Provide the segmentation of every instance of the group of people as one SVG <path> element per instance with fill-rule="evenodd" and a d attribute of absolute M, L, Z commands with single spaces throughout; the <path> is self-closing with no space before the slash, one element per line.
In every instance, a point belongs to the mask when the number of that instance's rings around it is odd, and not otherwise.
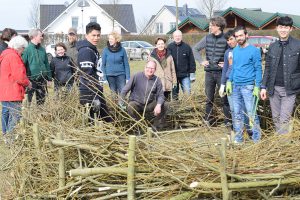
<path fill-rule="evenodd" d="M 42 30 L 36 29 L 30 30 L 28 34 L 30 39 L 29 43 L 12 29 L 5 29 L 1 37 L 3 42 L 0 46 L 2 52 L 0 56 L 0 100 L 2 104 L 2 133 L 5 135 L 13 130 L 20 117 L 21 104 L 26 90 L 30 103 L 35 92 L 37 105 L 44 104 L 48 82 L 54 80 L 54 89 L 57 94 L 63 89 L 69 92 L 73 87 L 74 83 L 78 82 L 80 98 L 80 105 L 91 104 L 90 117 L 94 118 L 96 116 L 108 122 L 112 121 L 107 108 L 102 83 L 107 81 L 116 103 L 123 109 L 127 108 L 128 114 L 137 120 L 147 113 L 154 116 L 153 128 L 158 130 L 163 128 L 167 107 L 164 101 L 177 100 L 180 86 L 185 94 L 191 94 L 191 74 L 195 73 L 196 69 L 195 57 L 204 68 L 205 72 L 205 86 L 206 104 L 204 122 L 210 127 L 214 120 L 212 115 L 216 89 L 218 88 L 225 117 L 224 124 L 235 132 L 235 143 L 243 142 L 244 125 L 255 143 L 261 139 L 259 120 L 256 111 L 259 98 L 265 100 L 269 96 L 276 132 L 283 134 L 289 132 L 289 124 L 295 103 L 296 95 L 300 90 L 300 41 L 290 36 L 292 30 L 293 22 L 289 16 L 278 18 L 276 30 L 279 36 L 279 40 L 270 45 L 266 59 L 265 70 L 263 75 L 261 55 L 259 49 L 247 43 L 248 33 L 244 27 L 237 27 L 224 33 L 226 22 L 224 18 L 220 17 L 211 18 L 209 25 L 210 33 L 193 47 L 182 41 L 182 34 L 180 30 L 176 30 L 173 34 L 173 41 L 168 46 L 164 37 L 158 37 L 155 41 L 155 48 L 150 55 L 143 71 L 131 76 L 127 55 L 121 44 L 121 35 L 113 31 L 108 36 L 107 46 L 103 50 L 101 57 L 96 47 L 100 41 L 101 27 L 97 22 L 91 22 L 86 27 L 85 40 L 77 41 L 77 31 L 71 27 L 68 32 L 68 44 L 60 42 L 55 45 L 56 55 L 49 64 L 45 50 L 41 45 L 43 38 Z M 126 95 L 130 92 L 129 102 L 125 105 Z M 201 56 L 201 52 L 205 48 L 205 60 Z"/>

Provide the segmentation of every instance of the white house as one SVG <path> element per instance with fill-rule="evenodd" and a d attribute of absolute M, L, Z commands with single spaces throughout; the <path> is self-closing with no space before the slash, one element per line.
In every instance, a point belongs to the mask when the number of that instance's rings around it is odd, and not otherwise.
<path fill-rule="evenodd" d="M 100 24 L 101 28 L 101 34 L 107 34 L 114 30 L 122 34 L 127 34 L 136 33 L 136 27 L 132 5 L 130 4 L 98 4 L 93 0 L 75 0 L 69 5 L 40 5 L 40 24 L 42 31 L 50 34 L 63 33 L 67 33 L 68 29 L 72 27 L 77 29 L 78 34 L 85 34 L 85 26 L 90 22 L 96 22 Z"/>
<path fill-rule="evenodd" d="M 146 26 L 141 33 L 141 34 L 145 34 L 149 35 L 154 34 L 165 34 L 171 30 L 175 27 L 176 27 L 176 7 L 174 6 L 170 6 L 164 5 L 159 11 L 156 15 L 153 15 Z M 187 4 L 186 4 L 182 6 L 184 7 L 178 7 L 178 23 L 179 23 L 184 20 L 188 17 L 193 17 L 206 18 L 206 16 L 204 15 L 198 10 L 194 8 L 188 8 Z"/>

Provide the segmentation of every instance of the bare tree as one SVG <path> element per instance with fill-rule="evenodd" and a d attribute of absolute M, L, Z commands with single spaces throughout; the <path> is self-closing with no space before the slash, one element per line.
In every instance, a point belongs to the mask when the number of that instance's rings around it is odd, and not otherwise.
<path fill-rule="evenodd" d="M 214 11 L 220 10 L 224 7 L 227 2 L 227 0 L 196 0 L 196 2 L 200 10 L 209 18 L 213 17 Z"/>
<path fill-rule="evenodd" d="M 40 28 L 40 8 L 41 0 L 31 0 L 30 14 L 28 20 L 28 24 L 29 22 L 30 27 L 35 28 Z"/>
<path fill-rule="evenodd" d="M 137 29 L 138 33 L 141 33 L 147 25 L 149 21 L 150 18 L 148 16 L 148 18 L 144 16 L 145 17 L 141 17 L 137 18 L 137 22 L 136 20 L 137 24 Z"/>

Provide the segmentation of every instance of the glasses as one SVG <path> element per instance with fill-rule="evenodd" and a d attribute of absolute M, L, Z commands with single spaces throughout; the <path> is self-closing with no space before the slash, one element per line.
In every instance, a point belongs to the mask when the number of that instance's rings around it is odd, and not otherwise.
<path fill-rule="evenodd" d="M 145 67 L 150 70 L 155 70 L 156 68 L 149 67 Z"/>

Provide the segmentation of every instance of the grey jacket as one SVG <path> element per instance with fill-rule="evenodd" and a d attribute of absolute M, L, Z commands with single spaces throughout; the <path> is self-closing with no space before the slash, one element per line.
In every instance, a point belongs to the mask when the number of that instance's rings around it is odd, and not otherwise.
<path fill-rule="evenodd" d="M 287 46 L 283 52 L 282 62 L 283 64 L 283 69 L 284 83 L 287 95 L 296 94 L 300 92 L 300 40 L 294 38 L 290 36 Z M 275 82 L 277 71 L 279 65 L 281 54 L 281 47 L 279 41 L 277 41 L 270 45 L 266 58 L 265 70 L 264 72 L 262 86 L 260 87 L 267 89 L 268 93 L 272 96 L 274 92 Z"/>
<path fill-rule="evenodd" d="M 76 65 L 76 68 L 77 66 L 78 68 L 77 63 L 78 52 L 76 48 L 76 43 L 78 42 L 76 42 L 73 44 L 72 44 L 68 42 L 66 43 L 65 44 L 67 48 L 66 55 L 69 56 Z"/>
<path fill-rule="evenodd" d="M 128 92 L 131 91 L 129 99 L 129 101 L 135 101 L 143 105 L 145 105 L 155 101 L 159 104 L 163 104 L 164 102 L 164 94 L 162 84 L 160 78 L 154 75 L 149 79 L 145 76 L 144 72 L 140 72 L 131 77 L 127 84 L 126 84 L 122 90 L 121 94 L 120 94 L 122 99 L 124 100 Z"/>

